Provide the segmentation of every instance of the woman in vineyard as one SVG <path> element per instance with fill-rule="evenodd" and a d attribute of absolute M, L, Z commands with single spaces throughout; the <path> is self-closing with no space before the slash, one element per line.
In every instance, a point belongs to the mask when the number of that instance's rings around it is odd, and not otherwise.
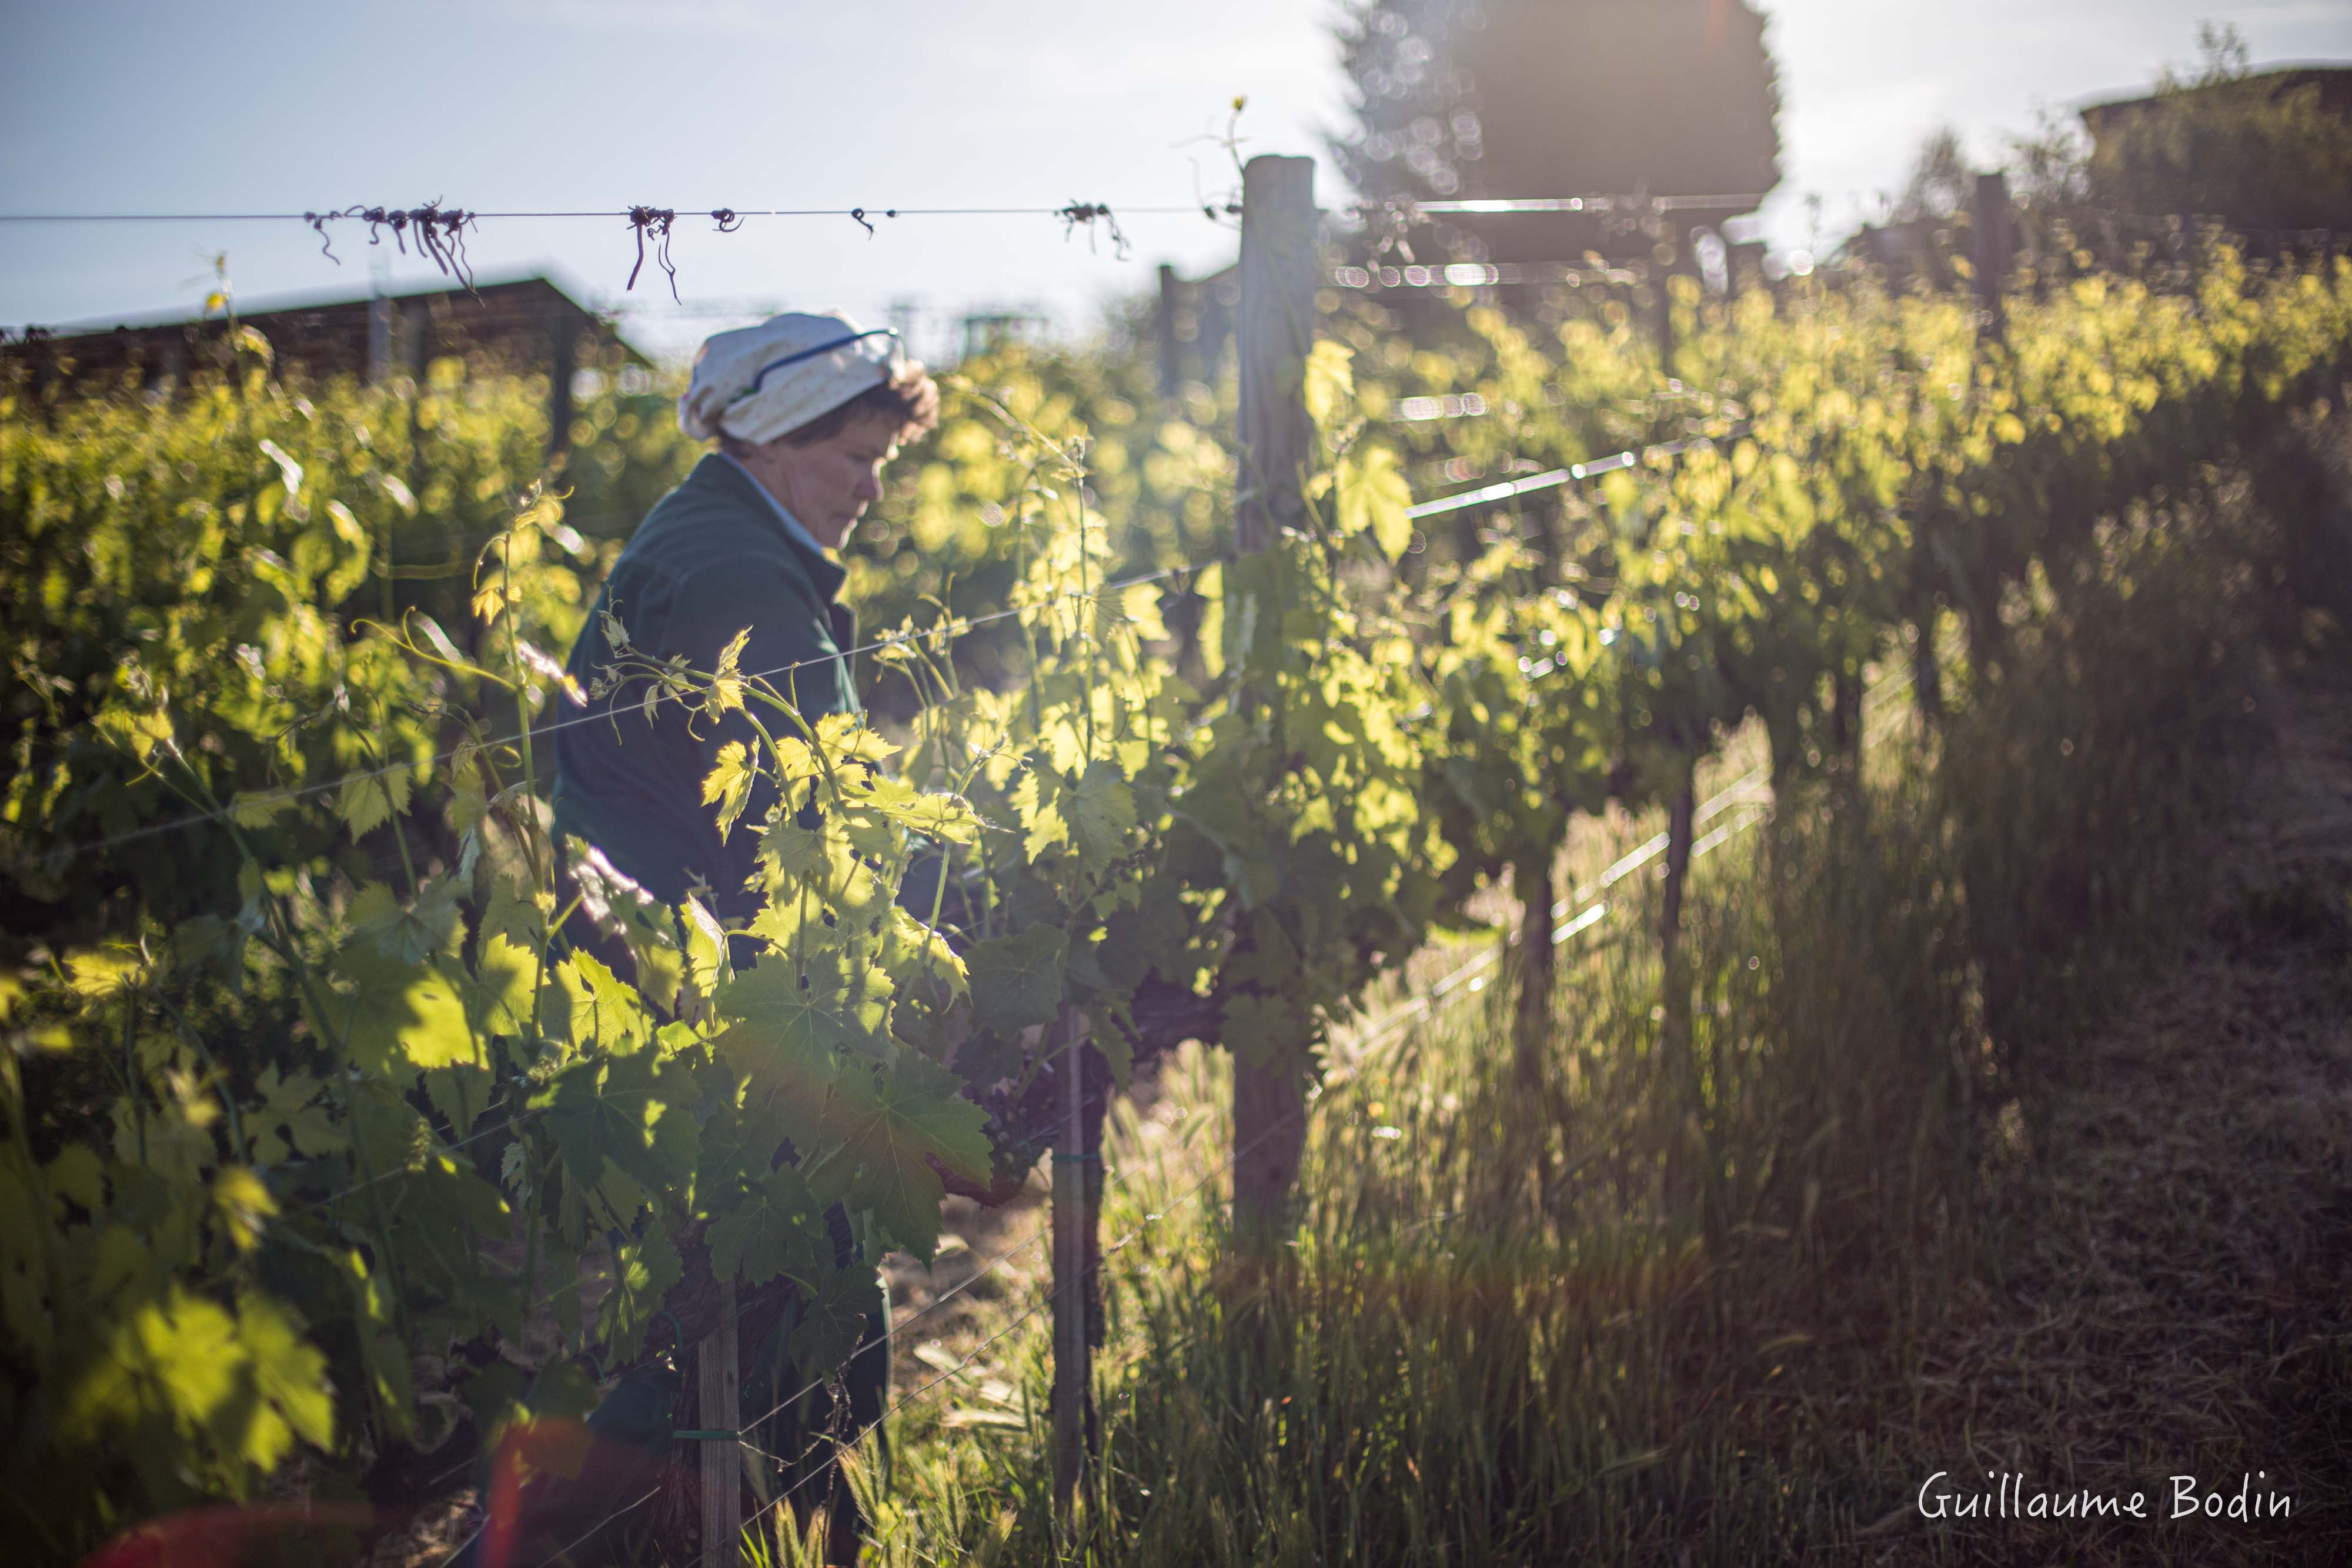
<path fill-rule="evenodd" d="M 832 556 L 879 491 L 880 473 L 899 444 L 936 424 L 940 396 L 920 365 L 905 360 L 890 329 L 862 330 L 842 314 L 793 314 L 709 338 L 701 348 L 677 415 L 688 435 L 719 444 L 648 515 L 620 558 L 568 663 L 583 688 L 617 660 L 612 632 L 656 660 L 681 655 L 691 669 L 719 670 L 731 643 L 736 669 L 772 680 L 808 718 L 860 709 L 844 650 L 855 645 L 854 614 L 835 601 L 845 574 Z M 674 704 L 612 723 L 571 725 L 555 735 L 557 830 L 591 841 L 622 872 L 671 904 L 695 891 L 723 920 L 756 913 L 754 832 L 719 833 L 701 790 L 726 744 L 756 745 L 751 715 L 740 709 L 710 726 Z M 762 781 L 743 819 L 763 821 L 774 787 Z"/>
<path fill-rule="evenodd" d="M 718 445 L 650 511 L 618 559 L 568 664 L 584 688 L 619 660 L 618 642 L 652 659 L 765 678 L 791 697 L 805 719 L 860 710 L 846 653 L 856 643 L 854 614 L 836 601 L 845 573 L 833 556 L 879 491 L 880 474 L 899 445 L 936 424 L 939 392 L 887 329 L 863 330 L 843 314 L 790 314 L 709 339 L 699 351 L 677 414 L 687 434 Z M 616 869 L 672 906 L 692 896 L 729 923 L 757 912 L 755 831 L 719 831 L 702 786 L 730 742 L 756 747 L 751 715 L 740 708 L 713 725 L 674 703 L 639 711 L 635 690 L 602 697 L 609 721 L 570 725 L 555 734 L 557 831 L 588 841 Z M 781 1481 L 828 1508 L 828 1561 L 855 1561 L 861 1522 L 848 1489 L 833 1470 L 831 1438 L 850 1440 L 880 1420 L 888 1391 L 888 1305 L 877 1280 L 855 1353 L 845 1368 L 793 1366 L 784 1350 L 792 1316 L 744 1358 L 743 1400 L 747 1414 L 786 1402 L 751 1437 L 765 1451 L 800 1461 Z M 650 1454 L 666 1454 L 677 1375 L 664 1370 L 610 1401 L 591 1425 Z M 837 1203 L 825 1214 L 838 1265 L 849 1268 L 858 1253 L 847 1215 Z M 744 817 L 764 821 L 776 788 L 763 779 Z M 614 966 L 628 963 L 626 946 L 583 936 Z M 802 1420 L 810 1399 L 785 1400 L 793 1390 L 820 1379 L 814 1420 Z M 590 1520 L 610 1504 L 603 1491 L 575 1500 Z M 570 1511 L 553 1494 L 544 1506 Z"/>

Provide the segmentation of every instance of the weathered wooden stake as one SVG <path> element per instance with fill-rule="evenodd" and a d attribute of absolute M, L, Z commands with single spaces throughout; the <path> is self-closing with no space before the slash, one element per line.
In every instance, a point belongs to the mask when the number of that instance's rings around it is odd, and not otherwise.
<path fill-rule="evenodd" d="M 738 1568 L 743 1521 L 740 1510 L 742 1477 L 740 1439 L 734 1436 L 740 1427 L 736 1288 L 731 1281 L 719 1284 L 719 1327 L 697 1346 L 698 1385 L 702 1427 L 730 1434 L 726 1438 L 705 1438 L 700 1441 L 701 1568 Z"/>
<path fill-rule="evenodd" d="M 1940 726 L 1946 715 L 1938 646 L 1943 621 L 1942 607 L 1931 598 L 1921 609 L 1915 622 L 1916 640 L 1913 645 L 1914 701 L 1921 719 L 1931 727 Z"/>
<path fill-rule="evenodd" d="M 1075 1496 L 1087 1468 L 1093 1336 L 1089 1333 L 1094 1268 L 1097 1264 L 1099 1183 L 1089 1179 L 1099 1162 L 1099 1113 L 1087 1103 L 1085 1041 L 1078 1010 L 1065 1004 L 1055 1031 L 1063 1051 L 1055 1068 L 1062 1084 L 1063 1123 L 1053 1160 L 1053 1383 L 1051 1405 L 1055 1432 L 1056 1520 L 1066 1529 L 1073 1520 Z"/>
<path fill-rule="evenodd" d="M 1534 1093 L 1543 1089 L 1552 1035 L 1551 995 L 1555 973 L 1552 865 L 1554 846 L 1548 843 L 1514 867 L 1514 890 L 1523 904 L 1519 929 L 1520 986 L 1514 1024 L 1515 1071 L 1521 1092 Z"/>
<path fill-rule="evenodd" d="M 1303 397 L 1305 363 L 1313 345 L 1318 267 L 1313 159 L 1264 155 L 1245 164 L 1239 270 L 1239 434 L 1243 465 L 1235 511 L 1235 548 L 1242 556 L 1261 552 L 1305 519 L 1304 477 L 1316 438 Z M 1285 1041 L 1263 1068 L 1234 1057 L 1233 1098 L 1236 1158 L 1233 1173 L 1233 1229 L 1237 1251 L 1269 1254 L 1288 1232 L 1289 1207 L 1306 1134 L 1304 1080 L 1290 1042 Z"/>
<path fill-rule="evenodd" d="M 1652 274 L 1654 279 L 1657 310 L 1656 324 L 1662 376 L 1671 378 L 1675 344 L 1671 279 L 1681 258 L 1684 246 L 1676 242 L 1685 237 L 1678 228 L 1670 229 L 1675 239 L 1659 242 L 1673 246 L 1675 260 L 1662 263 L 1653 255 Z"/>
<path fill-rule="evenodd" d="M 404 350 L 412 388 L 409 398 L 409 428 L 411 449 L 409 488 L 421 505 L 424 494 L 423 428 L 419 415 L 419 406 L 427 391 L 428 375 L 435 345 L 435 330 L 428 299 L 419 297 L 403 301 L 401 326 Z M 387 570 L 391 563 L 387 553 Z"/>
<path fill-rule="evenodd" d="M 1552 1002 L 1556 968 L 1552 869 L 1557 846 L 1549 842 L 1514 867 L 1514 890 L 1522 904 L 1518 937 L 1519 987 L 1513 1023 L 1514 1071 L 1518 1092 L 1525 1102 L 1513 1122 L 1513 1139 L 1525 1146 L 1506 1151 L 1506 1165 L 1524 1171 L 1538 1210 L 1547 1205 L 1552 1183 L 1550 1107 L 1553 1103 L 1550 1066 L 1554 1037 Z"/>
<path fill-rule="evenodd" d="M 1979 298 L 1989 314 L 1991 334 L 1997 338 L 2005 336 L 2004 287 L 2011 268 L 2013 255 L 2013 224 L 2004 174 L 1998 172 L 1977 176 L 1974 221 L 1974 280 Z"/>
<path fill-rule="evenodd" d="M 1055 1070 L 1062 1084 L 1063 1126 L 1054 1156 L 1052 1192 L 1053 1267 L 1053 1383 L 1051 1402 L 1055 1430 L 1056 1518 L 1068 1523 L 1083 1453 L 1083 1404 L 1087 1388 L 1082 1272 L 1084 1197 L 1081 1166 L 1083 1071 L 1070 1009 L 1066 1004 L 1055 1030 L 1062 1048 Z"/>
<path fill-rule="evenodd" d="M 368 322 L 367 374 L 370 384 L 380 384 L 390 378 L 392 360 L 392 344 L 394 308 L 394 301 L 379 292 L 370 301 Z"/>
<path fill-rule="evenodd" d="M 1297 526 L 1305 517 L 1304 473 L 1311 456 L 1314 431 L 1303 400 L 1305 363 L 1313 345 L 1317 258 L 1317 219 L 1313 192 L 1314 160 L 1267 155 L 1251 159 L 1245 168 L 1239 272 L 1239 431 L 1244 467 L 1235 516 L 1235 548 L 1244 554 L 1265 550 L 1284 528 Z"/>
<path fill-rule="evenodd" d="M 567 317 L 551 322 L 548 455 L 552 457 L 568 450 L 571 444 L 571 428 L 573 417 L 572 382 L 577 368 L 579 323 Z"/>
<path fill-rule="evenodd" d="M 1172 265 L 1162 263 L 1158 269 L 1158 296 L 1155 322 L 1159 359 L 1160 393 L 1164 398 L 1172 399 L 1177 395 L 1182 380 L 1176 322 L 1180 308 L 1179 293 L 1181 286 Z"/>
<path fill-rule="evenodd" d="M 1863 728 L 1863 678 L 1859 664 L 1846 664 L 1842 660 L 1832 677 L 1830 721 L 1831 738 L 1836 757 L 1835 769 L 1843 787 L 1850 791 L 1859 789 Z"/>
<path fill-rule="evenodd" d="M 1665 1201 L 1670 1213 L 1687 1210 L 1697 1183 L 1696 1160 L 1688 1129 L 1698 1112 L 1696 1067 L 1692 1036 L 1691 982 L 1682 950 L 1682 908 L 1695 829 L 1695 758 L 1684 761 L 1679 786 L 1670 803 L 1660 935 L 1664 973 L 1663 1018 L 1660 1038 L 1661 1093 L 1664 1099 L 1665 1166 Z"/>

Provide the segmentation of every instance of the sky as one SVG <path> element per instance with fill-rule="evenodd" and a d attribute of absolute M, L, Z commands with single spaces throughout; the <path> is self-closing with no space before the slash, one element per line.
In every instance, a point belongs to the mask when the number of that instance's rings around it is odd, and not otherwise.
<path fill-rule="evenodd" d="M 1336 0 L 1008 0 L 852 5 L 713 0 L 406 0 L 402 5 L 225 0 L 202 7 L 117 0 L 4 1 L 9 88 L 0 98 L 0 213 L 278 212 L 433 201 L 479 211 L 866 207 L 875 234 L 844 216 L 750 218 L 733 234 L 681 215 L 671 247 L 681 308 L 651 260 L 625 291 L 636 249 L 624 220 L 485 219 L 467 240 L 476 272 L 488 278 L 545 269 L 584 301 L 622 306 L 625 333 L 664 355 L 775 308 L 841 308 L 878 323 L 895 301 L 915 302 L 916 351 L 939 354 L 968 308 L 1024 308 L 1083 331 L 1113 297 L 1150 288 L 1159 262 L 1194 277 L 1231 263 L 1235 235 L 1197 211 L 1236 183 L 1225 134 L 1233 98 L 1245 94 L 1241 152 L 1318 153 L 1349 112 L 1329 26 Z M 1922 138 L 1948 122 L 1984 167 L 2042 111 L 2144 89 L 2162 66 L 2193 61 L 2200 20 L 2234 22 L 2258 63 L 2352 57 L 2352 0 L 2222 5 L 2212 0 L 1763 0 L 1781 87 L 1782 183 L 1762 213 L 1765 237 L 1783 249 L 1811 244 L 1816 193 L 1822 240 L 1843 235 L 1900 183 Z M 199 305 L 220 252 L 240 302 L 337 297 L 435 282 L 433 265 L 340 225 L 331 261 L 300 223 L 0 224 L 0 326 L 110 321 Z M 1072 201 L 1109 203 L 1129 243 L 1045 215 Z M 891 207 L 1032 207 L 1020 215 L 879 217 Z M 1345 196 L 1327 172 L 1318 196 Z"/>

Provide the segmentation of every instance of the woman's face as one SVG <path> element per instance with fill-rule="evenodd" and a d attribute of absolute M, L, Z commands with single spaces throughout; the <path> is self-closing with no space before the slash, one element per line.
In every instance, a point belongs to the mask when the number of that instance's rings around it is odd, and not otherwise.
<path fill-rule="evenodd" d="M 867 505 L 879 497 L 881 471 L 896 451 L 897 421 L 885 414 L 866 413 L 850 420 L 837 434 L 820 441 L 797 445 L 783 438 L 748 450 L 741 458 L 744 465 L 822 547 L 839 548 Z"/>

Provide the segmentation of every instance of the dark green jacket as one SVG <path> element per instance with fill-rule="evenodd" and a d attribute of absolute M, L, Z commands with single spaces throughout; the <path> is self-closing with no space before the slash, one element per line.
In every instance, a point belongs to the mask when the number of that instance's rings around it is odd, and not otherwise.
<path fill-rule="evenodd" d="M 738 465 L 712 454 L 656 504 L 625 547 L 596 603 L 617 616 L 635 650 L 659 659 L 680 653 L 695 670 L 712 671 L 725 644 L 747 626 L 751 633 L 739 662 L 746 675 L 764 675 L 808 717 L 859 709 L 845 650 L 855 646 L 855 616 L 836 601 L 844 569 L 787 531 L 781 508 Z M 710 888 L 721 917 L 755 914 L 759 899 L 742 886 L 756 866 L 754 829 L 773 800 L 773 790 L 755 791 L 744 817 L 723 841 L 701 789 L 721 747 L 736 739 L 756 751 L 757 737 L 746 716 L 733 713 L 717 724 L 666 701 L 649 721 L 641 708 L 646 685 L 639 680 L 578 714 L 554 735 L 556 831 L 583 837 L 656 897 L 675 904 L 698 881 Z M 585 690 L 614 657 L 598 614 L 592 613 L 568 660 L 568 669 Z M 760 721 L 773 735 L 790 723 L 769 708 Z"/>

